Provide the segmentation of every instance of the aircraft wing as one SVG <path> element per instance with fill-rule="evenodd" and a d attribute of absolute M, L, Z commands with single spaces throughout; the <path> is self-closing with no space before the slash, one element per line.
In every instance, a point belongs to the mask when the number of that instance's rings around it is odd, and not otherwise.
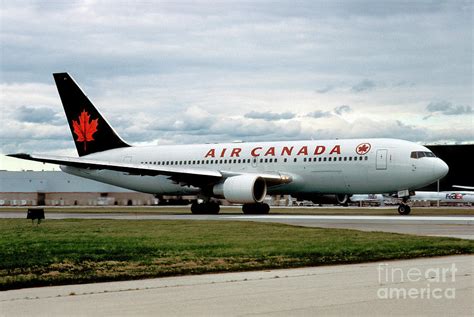
<path fill-rule="evenodd" d="M 457 188 L 470 190 L 474 190 L 474 186 L 470 186 L 458 185 L 452 185 L 452 187 Z"/>
<path fill-rule="evenodd" d="M 34 155 L 21 153 L 19 154 L 10 154 L 6 156 L 22 159 L 86 169 L 95 170 L 109 170 L 127 173 L 131 175 L 152 176 L 162 175 L 167 176 L 174 181 L 184 186 L 189 185 L 200 187 L 219 182 L 221 180 L 230 177 L 242 174 L 242 173 L 229 172 L 189 167 L 158 166 L 154 165 L 138 164 L 103 161 L 98 160 L 83 158 L 47 155 Z M 265 179 L 269 186 L 287 183 L 292 179 L 287 176 L 283 176 L 278 173 L 256 173 L 260 176 Z"/>

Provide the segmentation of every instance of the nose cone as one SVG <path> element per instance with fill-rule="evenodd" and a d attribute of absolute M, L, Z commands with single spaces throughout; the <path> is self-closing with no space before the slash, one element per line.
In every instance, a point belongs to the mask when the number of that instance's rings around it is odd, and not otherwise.
<path fill-rule="evenodd" d="M 442 160 L 438 158 L 437 159 L 433 161 L 433 172 L 437 177 L 437 179 L 440 179 L 447 175 L 449 168 L 447 164 Z"/>

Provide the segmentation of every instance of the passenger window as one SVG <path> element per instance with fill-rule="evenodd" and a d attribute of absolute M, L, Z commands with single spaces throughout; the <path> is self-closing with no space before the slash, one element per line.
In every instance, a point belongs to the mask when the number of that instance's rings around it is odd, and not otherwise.
<path fill-rule="evenodd" d="M 294 162 L 297 162 L 297 158 L 294 158 Z"/>
<path fill-rule="evenodd" d="M 342 157 L 339 157 L 339 161 L 342 161 Z"/>
<path fill-rule="evenodd" d="M 277 163 L 277 158 L 276 159 L 275 157 L 274 162 Z"/>
<path fill-rule="evenodd" d="M 287 158 L 284 158 L 284 162 L 286 163 L 287 162 Z"/>
<path fill-rule="evenodd" d="M 327 158 L 325 157 L 324 156 L 323 161 L 327 161 Z"/>
<path fill-rule="evenodd" d="M 368 160 L 368 158 L 369 157 L 365 156 L 365 160 Z"/>
<path fill-rule="evenodd" d="M 344 157 L 344 161 L 347 161 L 347 157 Z"/>
<path fill-rule="evenodd" d="M 332 157 L 330 157 L 329 156 L 328 161 L 332 161 Z"/>
<path fill-rule="evenodd" d="M 308 160 L 305 158 L 303 158 L 303 161 L 306 162 Z"/>

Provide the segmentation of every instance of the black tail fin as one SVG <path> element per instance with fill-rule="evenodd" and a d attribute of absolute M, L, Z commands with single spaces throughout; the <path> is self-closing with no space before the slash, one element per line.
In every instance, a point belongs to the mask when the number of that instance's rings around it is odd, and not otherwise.
<path fill-rule="evenodd" d="M 53 75 L 60 96 L 79 156 L 83 156 L 89 154 L 116 148 L 129 147 L 129 145 L 122 140 L 94 106 L 68 73 L 54 73 Z"/>

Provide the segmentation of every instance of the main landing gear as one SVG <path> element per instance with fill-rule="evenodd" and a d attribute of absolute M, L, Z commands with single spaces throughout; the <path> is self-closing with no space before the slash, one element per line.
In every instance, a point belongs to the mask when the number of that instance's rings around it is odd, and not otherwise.
<path fill-rule="evenodd" d="M 244 214 L 268 214 L 270 210 L 270 208 L 268 204 L 264 203 L 255 203 L 251 204 L 245 204 L 242 206 L 242 210 Z"/>
<path fill-rule="evenodd" d="M 220 207 L 218 203 L 209 201 L 208 202 L 198 203 L 196 202 L 192 203 L 191 208 L 191 212 L 194 214 L 218 214 L 220 210 Z"/>

